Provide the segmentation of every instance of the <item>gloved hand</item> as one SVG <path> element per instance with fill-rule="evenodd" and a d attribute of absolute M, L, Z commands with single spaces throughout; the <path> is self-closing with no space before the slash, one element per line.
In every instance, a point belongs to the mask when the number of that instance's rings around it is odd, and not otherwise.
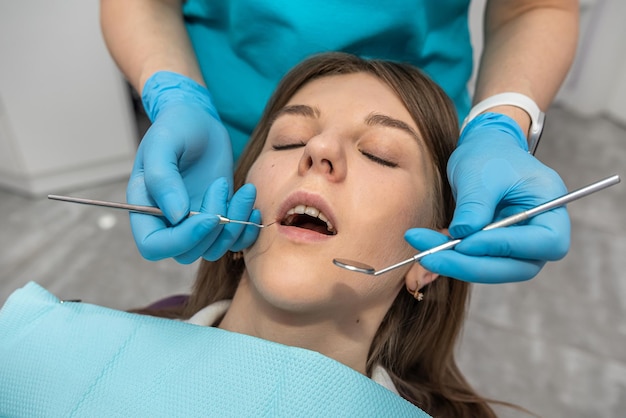
<path fill-rule="evenodd" d="M 546 166 L 529 154 L 525 136 L 516 122 L 507 116 L 495 113 L 484 113 L 472 120 L 463 131 L 457 147 L 449 160 L 447 173 L 456 201 L 456 208 L 449 232 L 453 238 L 463 238 L 479 230 L 490 223 L 546 202 L 567 192 L 566 187 L 556 172 Z M 465 239 L 452 250 L 443 251 L 424 257 L 420 262 L 428 270 L 447 276 L 470 282 L 491 283 L 513 282 L 531 279 L 539 272 L 546 262 L 563 258 L 569 249 L 570 235 L 570 223 L 566 208 L 559 208 L 536 216 L 522 224 L 479 232 Z M 406 231 L 405 239 L 420 252 L 449 241 L 449 237 L 428 229 L 416 228 Z"/>
<path fill-rule="evenodd" d="M 165 219 L 150 215 L 131 213 L 131 222 L 133 233 L 136 237 L 144 237 L 142 247 L 149 247 L 152 258 L 146 258 L 155 260 L 167 257 L 171 257 L 183 264 L 189 264 L 201 257 L 213 262 L 218 259 L 228 250 L 238 251 L 251 245 L 258 238 L 259 228 L 232 223 L 220 225 L 216 213 L 237 220 L 248 220 L 258 223 L 262 222 L 259 210 L 252 210 L 256 196 L 256 188 L 251 184 L 246 184 L 238 190 L 229 201 L 229 191 L 230 187 L 227 180 L 222 177 L 214 181 L 207 190 L 199 210 L 199 214 L 192 216 L 173 226 Z"/>
<path fill-rule="evenodd" d="M 153 123 L 141 141 L 127 188 L 127 201 L 134 204 L 155 205 L 162 209 L 168 220 L 148 215 L 131 214 L 131 226 L 138 249 L 144 258 L 152 260 L 174 257 L 181 262 L 191 262 L 205 254 L 210 258 L 216 258 L 236 243 L 239 249 L 248 246 L 256 239 L 256 235 L 248 232 L 238 240 L 244 229 L 239 225 L 230 224 L 225 227 L 217 224 L 217 218 L 198 215 L 181 222 L 190 210 L 205 210 L 226 216 L 236 213 L 235 219 L 248 220 L 256 191 L 243 190 L 241 199 L 232 198 L 226 214 L 226 204 L 232 192 L 233 158 L 229 136 L 214 107 L 208 90 L 189 78 L 170 72 L 156 72 L 145 84 L 142 95 L 142 99 L 148 115 Z M 208 186 L 219 178 L 224 178 L 212 185 L 216 188 L 207 191 Z"/>

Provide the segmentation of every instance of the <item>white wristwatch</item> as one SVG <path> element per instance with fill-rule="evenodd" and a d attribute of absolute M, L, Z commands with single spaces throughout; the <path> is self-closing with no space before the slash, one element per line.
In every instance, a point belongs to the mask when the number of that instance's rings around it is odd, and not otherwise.
<path fill-rule="evenodd" d="M 545 119 L 545 113 L 541 111 L 537 104 L 529 97 L 521 93 L 509 92 L 505 92 L 490 97 L 480 102 L 473 107 L 464 121 L 461 130 L 473 119 L 480 114 L 493 107 L 505 105 L 518 107 L 526 112 L 530 116 L 531 122 L 530 128 L 528 134 L 528 145 L 529 153 L 534 154 L 538 145 L 544 127 Z"/>

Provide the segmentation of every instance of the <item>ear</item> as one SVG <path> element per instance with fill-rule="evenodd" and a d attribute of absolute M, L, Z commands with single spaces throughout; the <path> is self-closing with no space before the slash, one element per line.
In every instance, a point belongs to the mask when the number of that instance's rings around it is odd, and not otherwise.
<path fill-rule="evenodd" d="M 416 262 L 411 267 L 405 276 L 405 284 L 406 288 L 410 293 L 415 294 L 418 290 L 437 279 L 440 276 L 436 273 L 431 272 L 425 269 L 421 264 Z M 449 235 L 447 228 L 438 230 L 443 234 Z"/>
<path fill-rule="evenodd" d="M 427 270 L 418 263 L 414 263 L 409 270 L 405 276 L 405 284 L 406 288 L 410 293 L 415 294 L 418 290 L 437 279 L 439 276 L 438 274 L 431 272 Z"/>

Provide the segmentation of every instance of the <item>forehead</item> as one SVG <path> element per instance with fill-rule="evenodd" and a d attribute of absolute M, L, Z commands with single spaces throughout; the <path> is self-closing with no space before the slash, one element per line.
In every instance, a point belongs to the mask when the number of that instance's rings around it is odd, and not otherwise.
<path fill-rule="evenodd" d="M 404 104 L 392 88 L 379 78 L 369 73 L 360 72 L 358 73 L 325 76 L 309 81 L 293 95 L 287 104 L 301 103 L 312 104 L 311 101 L 318 101 L 318 105 L 325 105 L 329 107 L 340 106 L 348 106 L 356 110 L 366 108 L 370 111 L 384 111 L 393 112 L 411 119 L 410 115 Z"/>

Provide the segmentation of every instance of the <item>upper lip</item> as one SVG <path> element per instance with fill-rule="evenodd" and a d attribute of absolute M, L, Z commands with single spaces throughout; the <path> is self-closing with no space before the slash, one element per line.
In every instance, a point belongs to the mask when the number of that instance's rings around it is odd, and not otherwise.
<path fill-rule="evenodd" d="M 318 194 L 301 190 L 291 194 L 283 201 L 279 207 L 277 221 L 282 222 L 286 217 L 289 210 L 299 205 L 304 205 L 318 209 L 334 228 L 335 232 L 337 231 L 337 222 L 334 213 L 329 204 L 323 197 Z"/>

